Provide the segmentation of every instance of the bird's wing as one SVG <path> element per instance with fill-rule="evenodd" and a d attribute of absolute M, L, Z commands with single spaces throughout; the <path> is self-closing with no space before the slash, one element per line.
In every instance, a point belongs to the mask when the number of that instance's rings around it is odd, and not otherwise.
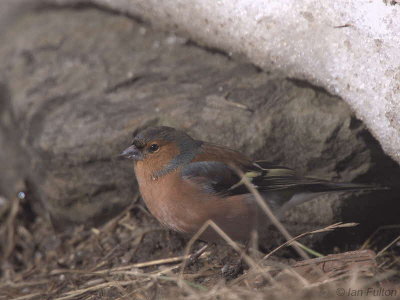
<path fill-rule="evenodd" d="M 204 151 L 197 156 L 193 161 L 182 168 L 181 173 L 184 180 L 188 180 L 200 185 L 208 192 L 229 196 L 233 195 L 249 193 L 248 189 L 239 173 L 243 174 L 253 186 L 261 192 L 278 191 L 289 191 L 293 193 L 313 193 L 354 190 L 370 190 L 376 188 L 368 185 L 348 183 L 336 183 L 318 179 L 298 176 L 294 170 L 265 161 L 260 161 L 252 162 L 245 156 L 235 151 L 213 144 L 205 144 Z"/>
<path fill-rule="evenodd" d="M 182 178 L 198 185 L 201 186 L 204 191 L 212 194 L 231 195 L 230 190 L 234 185 L 240 181 L 240 176 L 235 173 L 229 166 L 222 162 L 214 161 L 200 161 L 198 162 L 193 162 L 186 165 L 182 168 L 181 173 Z M 244 194 L 249 191 L 244 190 Z"/>
<path fill-rule="evenodd" d="M 225 195 L 248 193 L 248 189 L 244 188 L 243 191 L 235 192 L 231 192 L 233 186 L 241 180 L 240 176 L 238 174 L 232 167 L 233 165 L 243 171 L 247 170 L 247 167 L 252 165 L 252 161 L 242 154 L 228 148 L 219 145 L 203 142 L 201 148 L 201 150 L 191 162 L 183 167 L 181 172 L 184 180 L 188 180 L 203 187 L 207 192 Z"/>

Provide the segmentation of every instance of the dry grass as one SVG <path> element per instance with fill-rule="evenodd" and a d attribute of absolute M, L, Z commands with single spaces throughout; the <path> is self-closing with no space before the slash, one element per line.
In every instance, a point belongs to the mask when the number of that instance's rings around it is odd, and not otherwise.
<path fill-rule="evenodd" d="M 218 249 L 212 249 L 203 253 L 195 263 L 186 265 L 190 254 L 202 245 L 192 239 L 187 243 L 176 235 L 159 228 L 144 212 L 140 205 L 133 205 L 118 216 L 99 228 L 85 229 L 81 227 L 74 228 L 72 232 L 60 234 L 55 233 L 50 223 L 37 215 L 34 220 L 28 221 L 22 204 L 25 200 L 15 199 L 0 226 L 1 273 L 0 284 L 0 299 L 157 299 L 174 298 L 197 299 L 269 299 L 336 298 L 345 299 L 353 293 L 362 293 L 372 299 L 389 298 L 377 296 L 372 293 L 396 293 L 400 297 L 400 287 L 396 285 L 400 260 L 398 256 L 392 254 L 391 249 L 399 240 L 394 241 L 379 253 L 380 266 L 376 264 L 373 254 L 365 252 L 344 258 L 327 257 L 295 264 L 290 264 L 275 257 L 282 248 L 295 244 L 302 236 L 333 230 L 337 228 L 354 224 L 336 224 L 292 238 L 264 257 L 254 252 L 247 253 L 212 222 L 204 226 L 212 226 L 225 240 L 228 246 L 222 254 L 215 255 Z M 250 268 L 237 278 L 229 281 L 223 280 L 220 270 L 224 260 L 235 252 L 238 253 L 236 258 L 242 256 Z M 337 295 L 344 292 L 345 296 Z M 373 238 L 367 244 L 373 243 Z"/>

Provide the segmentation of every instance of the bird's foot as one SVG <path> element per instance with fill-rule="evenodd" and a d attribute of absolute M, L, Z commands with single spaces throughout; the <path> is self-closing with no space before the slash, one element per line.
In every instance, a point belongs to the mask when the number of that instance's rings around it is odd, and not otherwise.
<path fill-rule="evenodd" d="M 228 263 L 223 266 L 221 270 L 222 275 L 225 280 L 228 281 L 234 279 L 244 271 L 244 264 L 242 259 L 241 259 L 235 263 Z"/>

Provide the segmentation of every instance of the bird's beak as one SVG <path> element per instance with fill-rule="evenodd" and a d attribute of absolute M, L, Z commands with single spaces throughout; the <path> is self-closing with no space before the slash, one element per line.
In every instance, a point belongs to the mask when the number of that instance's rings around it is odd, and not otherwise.
<path fill-rule="evenodd" d="M 134 145 L 131 145 L 122 152 L 119 156 L 130 159 L 137 160 L 141 160 L 143 159 L 143 155 L 141 151 Z"/>

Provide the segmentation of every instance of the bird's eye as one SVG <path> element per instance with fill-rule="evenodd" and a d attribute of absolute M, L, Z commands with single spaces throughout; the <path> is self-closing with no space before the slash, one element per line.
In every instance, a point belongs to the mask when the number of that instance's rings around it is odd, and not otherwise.
<path fill-rule="evenodd" d="M 150 153 L 151 152 L 155 152 L 158 151 L 160 147 L 158 147 L 160 146 L 156 144 L 152 144 L 149 148 Z"/>

